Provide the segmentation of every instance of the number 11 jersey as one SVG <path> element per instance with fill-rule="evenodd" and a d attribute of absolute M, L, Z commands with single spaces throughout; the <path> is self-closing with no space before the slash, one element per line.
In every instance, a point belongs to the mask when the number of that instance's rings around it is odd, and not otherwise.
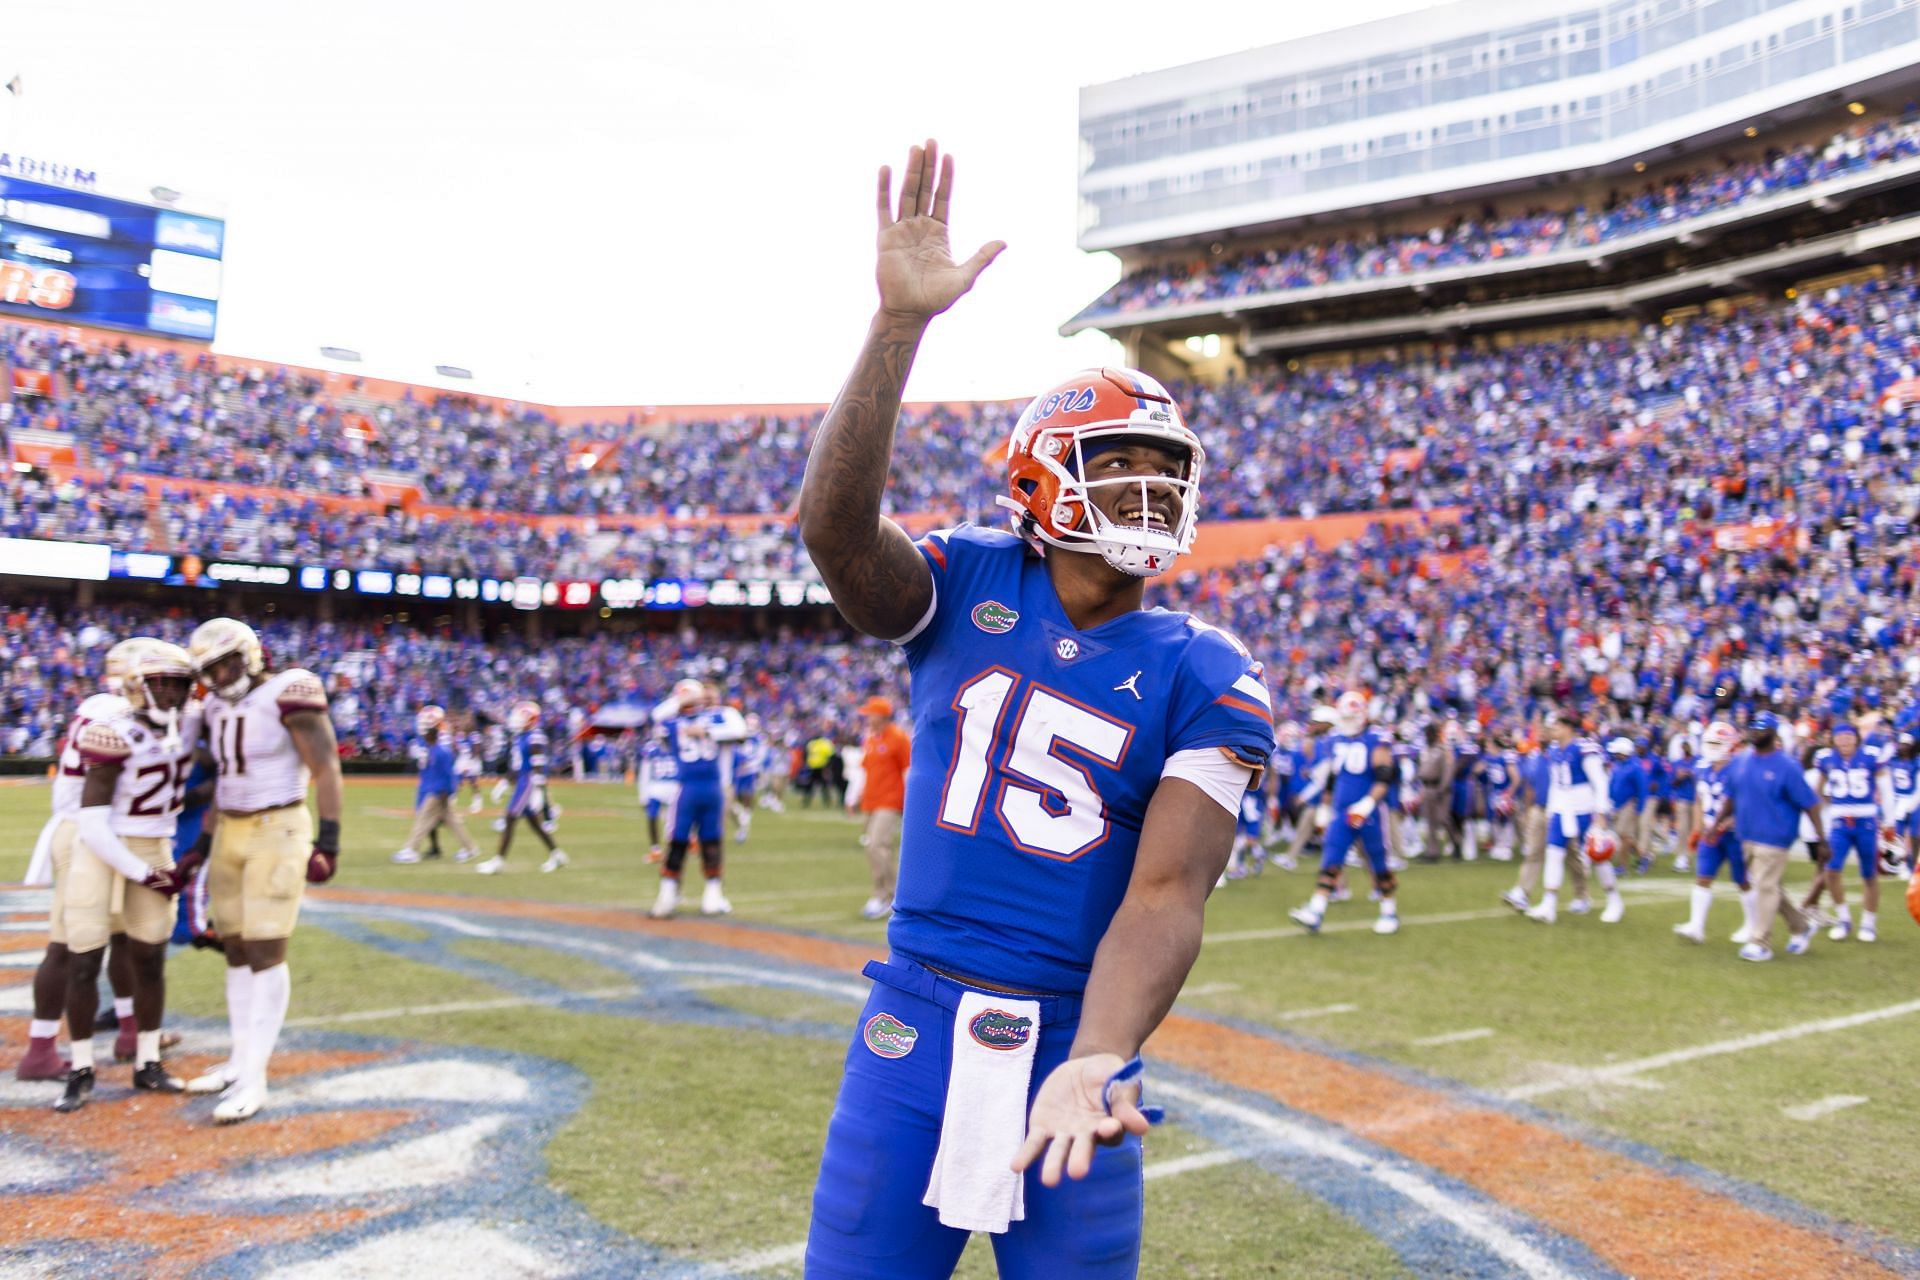
<path fill-rule="evenodd" d="M 895 954 L 942 970 L 1024 990 L 1071 993 L 1083 990 L 1095 951 L 1126 891 L 1145 814 L 1168 759 L 1178 752 L 1220 750 L 1259 774 L 1274 746 L 1271 710 L 1260 667 L 1232 637 L 1187 615 L 1160 609 L 1133 612 L 1081 632 L 1067 618 L 1041 557 L 1014 535 L 965 526 L 928 535 L 917 544 L 934 575 L 935 604 L 902 643 L 912 672 L 913 748 L 907 786 L 899 881 L 888 939 Z"/>
<path fill-rule="evenodd" d="M 215 696 L 206 703 L 207 742 L 218 769 L 215 804 L 222 813 L 253 813 L 306 802 L 310 774 L 283 722 L 285 717 L 302 711 L 326 711 L 328 701 L 317 675 L 294 667 L 271 676 L 234 703 Z"/>

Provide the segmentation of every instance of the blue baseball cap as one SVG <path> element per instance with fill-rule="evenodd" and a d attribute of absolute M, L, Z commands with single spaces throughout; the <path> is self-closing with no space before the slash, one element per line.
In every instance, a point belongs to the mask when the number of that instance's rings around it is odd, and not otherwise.
<path fill-rule="evenodd" d="M 1749 727 L 1755 732 L 1777 731 L 1780 726 L 1780 719 L 1776 714 L 1770 711 L 1761 711 L 1754 716 Z"/>
<path fill-rule="evenodd" d="M 1851 734 L 1857 738 L 1861 737 L 1859 728 L 1853 723 L 1849 721 L 1842 721 L 1834 725 L 1831 730 L 1832 735 L 1837 736 L 1843 733 Z"/>

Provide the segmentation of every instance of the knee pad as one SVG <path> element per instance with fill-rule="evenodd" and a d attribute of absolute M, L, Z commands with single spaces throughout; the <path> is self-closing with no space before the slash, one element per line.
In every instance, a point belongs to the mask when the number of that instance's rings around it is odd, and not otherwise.
<path fill-rule="evenodd" d="M 1389 870 L 1376 875 L 1375 882 L 1377 888 L 1383 896 L 1391 895 L 1397 890 L 1397 875 Z"/>
<path fill-rule="evenodd" d="M 1337 872 L 1323 868 L 1316 877 L 1316 889 L 1330 893 L 1337 887 Z"/>

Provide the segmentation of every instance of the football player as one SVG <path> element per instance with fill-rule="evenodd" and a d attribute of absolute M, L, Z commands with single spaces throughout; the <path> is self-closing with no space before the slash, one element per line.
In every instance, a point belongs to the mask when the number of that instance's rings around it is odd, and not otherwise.
<path fill-rule="evenodd" d="M 544 816 L 548 811 L 546 791 L 550 741 L 541 726 L 542 711 L 538 703 L 524 699 L 510 708 L 507 723 L 511 736 L 507 769 L 513 777 L 513 789 L 500 825 L 501 839 L 496 855 L 474 866 L 479 874 L 492 875 L 504 871 L 516 821 L 523 821 L 545 845 L 549 853 L 539 869 L 547 874 L 567 866 L 570 857 L 554 842 Z"/>
<path fill-rule="evenodd" d="M 130 707 L 122 693 L 127 645 L 123 641 L 109 650 L 105 662 L 106 690 L 89 696 L 81 703 L 67 725 L 50 790 L 52 812 L 37 841 L 24 880 L 27 885 L 54 885 L 54 904 L 49 917 L 49 942 L 32 983 L 33 1007 L 29 1028 L 29 1047 L 15 1071 L 17 1080 L 64 1080 L 70 1065 L 57 1051 L 57 1038 L 65 1008 L 68 979 L 68 949 L 61 911 L 61 877 L 54 866 L 53 849 L 63 827 L 73 822 L 80 810 L 87 765 L 79 750 L 79 736 L 91 722 L 115 719 Z M 131 982 L 114 986 L 116 999 L 131 999 Z M 91 1025 L 82 1034 L 91 1039 Z"/>
<path fill-rule="evenodd" d="M 1618 839 L 1621 857 L 1634 863 L 1638 868 L 1643 850 L 1650 849 L 1651 841 L 1642 838 L 1643 814 L 1651 822 L 1651 814 L 1648 810 L 1650 776 L 1634 742 L 1624 735 L 1617 735 L 1607 743 L 1606 750 L 1609 757 L 1608 782 L 1613 831 Z"/>
<path fill-rule="evenodd" d="M 1516 829 L 1516 808 L 1515 795 L 1519 777 L 1519 757 L 1502 731 L 1496 729 L 1491 735 L 1487 750 L 1483 754 L 1481 772 L 1485 786 L 1491 859 L 1504 862 L 1513 860 Z"/>
<path fill-rule="evenodd" d="M 1743 924 L 1730 940 L 1743 946 L 1751 935 L 1754 894 L 1747 872 L 1745 853 L 1737 837 L 1717 824 L 1725 806 L 1727 767 L 1739 743 L 1738 731 L 1727 721 L 1714 721 L 1700 737 L 1700 756 L 1683 763 L 1692 781 L 1697 813 L 1685 824 L 1694 834 L 1692 851 L 1696 880 L 1690 896 L 1689 920 L 1673 927 L 1676 935 L 1695 944 L 1705 943 L 1705 928 L 1717 872 L 1724 863 L 1738 890 L 1743 913 Z M 1707 839 L 1708 832 L 1719 832 L 1717 838 Z"/>
<path fill-rule="evenodd" d="M 1911 876 L 1914 863 L 1916 835 L 1920 835 L 1920 741 L 1912 732 L 1901 732 L 1897 737 L 1895 750 L 1887 765 L 1892 805 L 1889 848 L 1882 868 L 1888 874 L 1906 878 Z"/>
<path fill-rule="evenodd" d="M 1850 854 L 1857 858 L 1863 883 L 1863 911 L 1857 937 L 1860 942 L 1877 941 L 1878 878 L 1881 814 L 1893 812 L 1888 773 L 1880 757 L 1865 748 L 1858 727 L 1845 721 L 1835 726 L 1831 735 L 1833 745 L 1815 752 L 1813 766 L 1822 779 L 1826 808 L 1829 856 L 1823 871 L 1835 906 L 1835 921 L 1827 936 L 1837 942 L 1853 936 L 1853 924 L 1844 886 L 1844 871 Z"/>
<path fill-rule="evenodd" d="M 805 1270 L 812 1278 L 949 1276 L 973 1230 L 989 1231 L 1003 1274 L 1074 1278 L 1135 1275 L 1142 1209 L 1140 1047 L 1169 1008 L 1199 950 L 1205 901 L 1229 855 L 1238 803 L 1272 751 L 1272 717 L 1259 666 L 1227 635 L 1176 612 L 1143 609 L 1145 580 L 1166 571 L 1192 544 L 1205 452 L 1162 385 L 1131 369 L 1087 370 L 1033 400 L 1010 433 L 1007 467 L 1011 534 L 964 527 L 912 540 L 881 513 L 896 418 L 914 353 L 930 320 L 968 290 L 998 246 L 954 264 L 945 239 L 952 171 L 931 145 L 912 149 L 896 216 L 885 169 L 880 179 L 879 308 L 850 378 L 816 434 L 798 506 L 802 537 L 842 613 L 858 630 L 902 645 L 911 671 L 915 718 L 903 854 L 888 959 L 866 967 L 875 985 L 850 1048 L 815 1191 Z"/>
<path fill-rule="evenodd" d="M 638 794 L 646 815 L 650 840 L 649 863 L 660 863 L 664 857 L 664 843 L 662 835 L 662 814 L 666 814 L 669 828 L 671 824 L 671 812 L 679 791 L 677 760 L 662 735 L 657 731 L 649 734 L 641 744 L 638 773 Z"/>
<path fill-rule="evenodd" d="M 1556 922 L 1559 891 L 1564 881 L 1569 856 L 1588 856 L 1588 837 L 1593 831 L 1610 837 L 1610 791 L 1608 773 L 1598 744 L 1582 735 L 1570 712 L 1556 712 L 1547 718 L 1547 825 L 1542 897 L 1540 903 L 1526 913 L 1528 918 L 1547 925 Z M 1606 893 L 1606 904 L 1601 917 L 1602 923 L 1616 923 L 1624 917 L 1624 903 L 1618 889 L 1616 871 L 1610 860 L 1603 859 L 1593 863 L 1591 873 Z M 1606 850 L 1604 842 L 1593 851 Z"/>
<path fill-rule="evenodd" d="M 483 771 L 480 740 L 477 734 L 470 731 L 458 734 L 455 742 L 454 773 L 456 788 L 452 803 L 457 804 L 471 787 L 471 798 L 468 811 L 471 815 L 481 813 L 483 806 L 481 780 Z"/>
<path fill-rule="evenodd" d="M 770 749 L 758 716 L 749 714 L 744 718 L 744 737 L 732 748 L 731 763 L 733 796 L 730 807 L 735 823 L 734 841 L 742 844 L 749 838 L 753 804 L 768 761 Z"/>
<path fill-rule="evenodd" d="M 86 772 L 76 819 L 57 834 L 53 854 L 59 873 L 58 903 L 68 954 L 66 1011 L 69 1027 L 92 1027 L 98 1011 L 98 980 L 115 914 L 119 916 L 133 978 L 133 1022 L 136 1029 L 134 1088 L 178 1093 L 184 1086 L 160 1064 L 160 1025 L 165 1002 L 164 960 L 173 925 L 172 895 L 179 889 L 173 867 L 172 838 L 200 732 L 199 709 L 188 707 L 195 672 L 187 652 L 161 640 L 139 637 L 122 643 L 122 692 L 128 708 L 117 716 L 89 721 L 75 741 Z M 73 1037 L 71 1066 L 56 1110 L 69 1113 L 87 1105 L 95 1078 L 91 1038 Z"/>
<path fill-rule="evenodd" d="M 258 636 L 244 622 L 217 617 L 198 626 L 188 647 L 201 682 L 214 696 L 206 705 L 206 738 L 217 769 L 212 833 L 203 836 L 198 856 L 206 858 L 209 912 L 223 945 L 231 1042 L 229 1061 L 187 1083 L 190 1094 L 221 1094 L 214 1111 L 216 1123 L 237 1123 L 256 1115 L 268 1097 L 268 1067 L 287 1012 L 291 987 L 287 958 L 306 883 L 323 884 L 335 875 L 340 848 L 342 784 L 338 751 L 323 684 L 312 672 L 295 667 L 268 675 Z M 316 789 L 317 829 L 305 803 L 310 784 Z"/>
<path fill-rule="evenodd" d="M 653 717 L 677 766 L 678 790 L 660 884 L 649 916 L 658 919 L 672 917 L 680 902 L 680 879 L 692 838 L 698 837 L 705 879 L 700 908 L 703 915 L 723 915 L 732 910 L 723 890 L 724 853 L 722 839 L 730 744 L 739 743 L 747 734 L 744 721 L 737 709 L 717 704 L 709 689 L 698 680 L 686 679 L 676 684 L 672 696 L 654 708 Z"/>
<path fill-rule="evenodd" d="M 408 840 L 391 858 L 394 863 L 415 864 L 422 860 L 421 846 L 431 837 L 436 841 L 435 851 L 430 856 L 437 856 L 437 834 L 443 824 L 460 844 L 453 860 L 466 863 L 478 855 L 458 810 L 454 752 L 441 740 L 446 718 L 445 710 L 436 705 L 427 705 L 416 714 L 416 733 L 425 750 L 416 797 L 415 819 Z"/>
<path fill-rule="evenodd" d="M 1270 761 L 1275 775 L 1273 786 L 1276 809 L 1274 840 L 1286 845 L 1273 861 L 1284 871 L 1294 871 L 1298 864 L 1293 849 L 1309 819 L 1303 793 L 1308 785 L 1311 766 L 1308 754 L 1303 748 L 1305 736 L 1298 722 L 1289 721 L 1279 726 L 1277 733 L 1278 746 Z"/>
<path fill-rule="evenodd" d="M 1320 869 L 1314 893 L 1307 904 L 1290 912 L 1290 918 L 1311 932 L 1319 932 L 1350 848 L 1358 841 L 1365 851 L 1379 904 L 1379 914 L 1372 929 L 1380 935 L 1399 931 L 1396 896 L 1397 878 L 1388 865 L 1383 827 L 1387 816 L 1382 806 L 1397 776 L 1397 766 L 1385 738 L 1368 724 L 1368 695 L 1355 689 L 1343 693 L 1335 703 L 1336 719 L 1333 732 L 1325 739 L 1325 755 L 1330 764 L 1332 818 L 1325 833 Z"/>

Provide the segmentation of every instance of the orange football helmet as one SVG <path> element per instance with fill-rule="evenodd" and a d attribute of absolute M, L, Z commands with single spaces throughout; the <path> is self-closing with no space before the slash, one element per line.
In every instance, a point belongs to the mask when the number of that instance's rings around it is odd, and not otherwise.
<path fill-rule="evenodd" d="M 1187 427 L 1170 393 L 1157 380 L 1132 369 L 1103 368 L 1085 370 L 1032 400 L 1016 424 L 1008 441 L 1008 493 L 996 501 L 1011 512 L 1014 530 L 1027 540 L 1066 550 L 1099 554 L 1116 570 L 1141 577 L 1156 577 L 1191 547 L 1196 530 L 1199 483 L 1206 454 L 1197 436 Z M 1180 475 L 1169 477 L 1130 475 L 1102 478 L 1088 476 L 1088 460 L 1101 444 L 1124 440 L 1145 441 L 1180 454 L 1186 460 Z M 1105 516 L 1090 498 L 1095 489 L 1127 485 L 1139 492 L 1137 518 L 1118 523 Z M 1177 510 L 1156 510 L 1156 489 L 1171 490 Z"/>
<path fill-rule="evenodd" d="M 1598 864 L 1610 861 L 1615 855 L 1619 847 L 1618 837 L 1609 829 L 1604 830 L 1595 828 L 1588 832 L 1585 842 L 1585 853 L 1590 863 Z"/>

